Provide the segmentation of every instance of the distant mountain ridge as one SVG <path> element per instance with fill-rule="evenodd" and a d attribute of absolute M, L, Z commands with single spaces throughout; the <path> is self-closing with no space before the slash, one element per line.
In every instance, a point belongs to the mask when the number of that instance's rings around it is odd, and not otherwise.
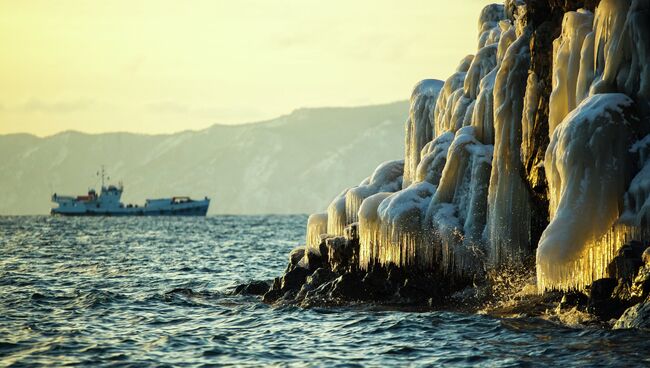
<path fill-rule="evenodd" d="M 124 202 L 143 203 L 146 198 L 167 197 L 176 195 L 209 196 L 213 201 L 209 213 L 253 214 L 268 213 L 307 213 L 324 210 L 323 206 L 344 188 L 356 184 L 371 173 L 380 162 L 404 156 L 404 125 L 408 112 L 408 101 L 359 107 L 304 108 L 272 120 L 240 125 L 214 125 L 201 131 L 186 131 L 165 135 L 146 135 L 130 133 L 88 134 L 70 131 L 43 138 L 27 134 L 0 135 L 0 215 L 47 214 L 51 208 L 50 195 L 54 192 L 61 194 L 82 194 L 90 187 L 99 187 L 96 171 L 104 163 L 113 183 L 122 180 L 125 186 Z"/>

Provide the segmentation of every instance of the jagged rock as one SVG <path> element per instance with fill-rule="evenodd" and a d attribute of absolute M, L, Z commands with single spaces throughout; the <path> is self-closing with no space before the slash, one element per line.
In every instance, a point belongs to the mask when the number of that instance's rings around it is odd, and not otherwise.
<path fill-rule="evenodd" d="M 334 237 L 326 240 L 328 259 L 330 267 L 336 272 L 344 269 L 356 264 L 356 256 L 358 253 L 359 244 L 357 240 L 348 240 L 344 237 Z"/>
<path fill-rule="evenodd" d="M 615 323 L 613 327 L 615 329 L 625 329 L 629 328 L 650 329 L 650 300 L 647 299 L 643 302 L 635 305 L 627 309 L 619 319 Z"/>
<path fill-rule="evenodd" d="M 428 299 L 438 297 L 442 295 L 440 287 L 445 282 L 430 275 L 418 275 L 414 274 L 408 276 L 405 280 L 403 284 L 399 289 L 399 295 L 414 302 L 418 303 L 430 300 Z"/>
<path fill-rule="evenodd" d="M 320 267 L 316 270 L 310 275 L 306 279 L 299 292 L 296 297 L 296 299 L 305 299 L 308 293 L 316 289 L 327 282 L 331 281 L 337 275 L 329 269 Z"/>
<path fill-rule="evenodd" d="M 631 297 L 636 298 L 643 300 L 650 294 L 650 265 L 646 265 L 646 266 L 640 269 L 637 276 L 633 280 L 630 290 Z"/>
<path fill-rule="evenodd" d="M 295 267 L 284 275 L 281 280 L 281 290 L 285 292 L 289 290 L 298 290 L 301 288 L 309 274 L 309 270 L 301 267 Z"/>
<path fill-rule="evenodd" d="M 568 292 L 563 295 L 561 300 L 558 305 L 558 309 L 562 310 L 566 309 L 577 308 L 580 310 L 584 310 L 587 306 L 589 301 L 589 297 L 581 292 Z"/>
<path fill-rule="evenodd" d="M 269 291 L 272 286 L 270 282 L 266 281 L 254 281 L 244 284 L 239 285 L 234 289 L 234 294 L 243 295 L 263 295 Z"/>
<path fill-rule="evenodd" d="M 396 287 L 388 279 L 388 273 L 384 269 L 378 268 L 367 272 L 362 281 L 367 298 L 374 300 L 385 300 L 396 294 Z"/>
<path fill-rule="evenodd" d="M 631 280 L 636 275 L 640 268 L 644 263 L 642 259 L 642 255 L 646 249 L 646 246 L 642 243 L 637 241 L 633 241 L 628 244 L 623 245 L 619 250 L 615 258 L 610 263 L 607 268 L 609 276 L 614 278 Z"/>
<path fill-rule="evenodd" d="M 650 264 L 650 247 L 647 247 L 642 254 L 642 262 L 646 265 Z"/>
<path fill-rule="evenodd" d="M 360 300 L 364 299 L 363 290 L 363 284 L 361 279 L 357 273 L 353 272 L 348 272 L 338 277 L 333 283 L 330 295 L 332 298 L 341 299 L 352 301 Z"/>
<path fill-rule="evenodd" d="M 289 257 L 289 265 L 292 266 L 296 266 L 303 258 L 305 254 L 305 248 L 304 246 L 300 246 L 295 248 L 290 252 Z"/>
<path fill-rule="evenodd" d="M 613 278 L 604 278 L 594 281 L 590 288 L 589 300 L 588 304 L 587 311 L 595 315 L 604 320 L 608 320 L 619 316 L 625 308 L 621 301 L 611 297 L 618 284 L 618 280 Z"/>
<path fill-rule="evenodd" d="M 303 261 L 305 268 L 311 271 L 314 271 L 318 269 L 323 266 L 324 262 L 323 261 L 323 257 L 320 255 L 308 250 L 309 251 L 306 251 L 304 256 Z"/>
<path fill-rule="evenodd" d="M 357 240 L 359 239 L 358 226 L 358 222 L 356 222 L 349 225 L 345 228 L 345 238 L 349 240 Z"/>

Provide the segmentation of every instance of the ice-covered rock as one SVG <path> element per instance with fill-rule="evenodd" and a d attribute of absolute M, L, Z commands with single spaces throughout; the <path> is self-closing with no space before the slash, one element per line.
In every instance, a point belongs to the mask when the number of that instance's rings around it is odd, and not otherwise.
<path fill-rule="evenodd" d="M 494 121 L 495 137 L 494 150 L 488 200 L 488 217 L 486 229 L 486 236 L 490 244 L 489 251 L 490 262 L 495 265 L 511 262 L 522 262 L 525 257 L 531 253 L 530 238 L 530 199 L 527 187 L 522 177 L 523 167 L 520 154 L 522 137 L 522 126 L 523 104 L 529 65 L 530 55 L 529 48 L 530 32 L 527 28 L 506 50 L 497 74 L 494 87 Z M 504 42 L 505 35 L 512 31 L 505 33 L 499 46 Z"/>
<path fill-rule="evenodd" d="M 541 290 L 548 288 L 581 288 L 605 276 L 606 267 L 614 256 L 614 252 L 626 242 L 627 229 L 617 223 L 623 203 L 623 196 L 629 180 L 631 165 L 628 149 L 631 137 L 632 122 L 628 116 L 634 102 L 624 94 L 600 94 L 587 98 L 559 124 L 552 137 L 545 157 L 545 168 L 549 186 L 549 209 L 551 221 L 541 237 L 537 252 L 537 264 L 538 286 Z"/>
<path fill-rule="evenodd" d="M 403 187 L 408 187 L 415 179 L 417 167 L 420 161 L 420 154 L 423 147 L 433 139 L 433 122 L 431 118 L 435 108 L 439 93 L 445 83 L 441 81 L 433 79 L 427 79 L 418 83 L 413 90 L 410 100 L 410 106 L 409 117 L 406 123 L 405 152 Z"/>
<path fill-rule="evenodd" d="M 345 194 L 346 226 L 350 224 L 358 221 L 358 211 L 364 199 L 374 194 L 381 192 L 396 192 L 402 188 L 402 184 L 404 172 L 404 160 L 386 161 L 378 166 L 370 178 L 367 184 L 363 183 L 357 187 L 351 189 Z"/>
<path fill-rule="evenodd" d="M 563 120 L 565 116 L 577 106 L 577 83 L 581 65 L 581 52 L 585 38 L 592 31 L 593 15 L 590 11 L 580 10 L 565 13 L 562 28 L 562 33 L 554 42 L 554 65 L 556 65 L 553 71 L 553 89 L 550 96 L 549 129 L 549 136 L 551 136 L 556 126 Z"/>
<path fill-rule="evenodd" d="M 307 222 L 306 241 L 306 246 L 308 251 L 314 252 L 320 255 L 320 249 L 319 247 L 322 241 L 322 235 L 327 233 L 328 217 L 327 213 L 319 213 L 310 215 Z"/>
<path fill-rule="evenodd" d="M 436 191 L 427 210 L 423 228 L 426 235 L 426 247 L 430 247 L 434 251 L 427 251 L 427 257 L 420 257 L 422 265 L 430 266 L 437 263 L 442 271 L 451 274 L 463 274 L 471 270 L 475 263 L 475 255 L 483 252 L 482 235 L 487 215 L 487 197 L 492 159 L 492 146 L 480 143 L 475 137 L 474 127 L 468 126 L 457 131 L 453 141 L 448 150 L 446 164 Z"/>

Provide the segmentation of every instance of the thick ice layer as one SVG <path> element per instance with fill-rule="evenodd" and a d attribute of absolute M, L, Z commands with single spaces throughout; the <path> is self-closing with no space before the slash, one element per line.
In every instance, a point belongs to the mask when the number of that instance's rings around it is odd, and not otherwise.
<path fill-rule="evenodd" d="M 591 51 L 593 63 L 586 59 L 581 67 L 580 76 L 578 83 L 578 95 L 583 95 L 588 85 L 591 96 L 596 93 L 615 92 L 622 92 L 633 98 L 641 114 L 645 116 L 650 115 L 650 3 L 646 0 L 602 0 L 596 10 L 593 25 L 593 33 L 583 46 L 582 54 L 586 54 Z"/>
<path fill-rule="evenodd" d="M 631 171 L 629 148 L 632 124 L 627 117 L 633 103 L 630 98 L 622 94 L 598 94 L 585 100 L 559 124 L 552 136 L 545 158 L 545 168 L 548 181 L 551 221 L 541 237 L 537 252 L 537 263 L 538 287 L 542 290 L 549 288 L 567 289 L 584 287 L 596 279 L 604 276 L 606 267 L 617 249 L 622 245 L 630 231 L 625 226 L 616 224 Z"/>
<path fill-rule="evenodd" d="M 427 144 L 421 151 L 421 159 L 416 171 L 416 177 L 415 182 L 421 182 L 425 181 L 434 185 L 438 185 L 446 162 L 447 152 L 450 145 L 454 138 L 454 133 L 450 132 L 446 132 Z"/>
<path fill-rule="evenodd" d="M 557 66 L 562 66 L 553 68 L 553 90 L 550 96 L 549 111 L 549 136 L 551 136 L 556 126 L 563 120 L 566 115 L 576 107 L 576 90 L 581 61 L 580 57 L 584 40 L 587 35 L 592 29 L 593 17 L 592 13 L 584 10 L 565 12 L 562 27 L 562 34 L 554 42 L 554 58 L 553 63 Z"/>
<path fill-rule="evenodd" d="M 439 94 L 434 111 L 433 119 L 434 127 L 434 137 L 448 131 L 455 131 L 456 122 L 452 120 L 452 116 L 457 109 L 466 108 L 471 101 L 461 101 L 460 107 L 457 101 L 463 97 L 463 90 L 465 77 L 473 59 L 473 55 L 468 55 L 462 60 L 456 72 L 446 80 Z"/>
<path fill-rule="evenodd" d="M 441 271 L 458 275 L 463 275 L 475 269 L 478 254 L 482 253 L 482 233 L 485 226 L 487 214 L 487 198 L 492 158 L 492 146 L 481 144 L 475 137 L 474 127 L 464 127 L 456 132 L 455 138 L 448 150 L 447 161 L 437 190 L 427 210 L 424 226 L 424 231 L 427 236 L 425 249 L 433 249 L 425 253 L 428 257 L 419 257 L 421 264 L 428 267 L 435 263 L 439 265 Z"/>
<path fill-rule="evenodd" d="M 364 239 L 375 239 L 377 246 L 373 255 L 376 262 L 383 265 L 392 264 L 409 267 L 419 267 L 417 260 L 426 259 L 427 247 L 423 247 L 422 236 L 423 236 L 422 223 L 429 203 L 436 189 L 434 185 L 427 182 L 415 183 L 405 189 L 390 195 L 383 200 L 377 208 L 378 222 L 377 226 L 363 227 L 360 235 L 363 239 L 362 244 L 372 243 Z M 368 265 L 361 263 L 362 268 Z"/>
<path fill-rule="evenodd" d="M 327 234 L 334 236 L 343 236 L 345 228 L 348 224 L 346 213 L 346 195 L 349 190 L 350 189 L 346 189 L 338 195 L 330 204 L 327 209 Z"/>
<path fill-rule="evenodd" d="M 327 213 L 319 213 L 310 215 L 307 222 L 306 239 L 306 246 L 308 250 L 319 255 L 320 253 L 321 234 L 322 235 L 327 233 L 328 218 Z"/>
<path fill-rule="evenodd" d="M 359 261 L 360 267 L 366 269 L 370 266 L 378 263 L 381 245 L 380 243 L 381 235 L 381 221 L 377 210 L 382 201 L 393 193 L 377 193 L 366 198 L 361 205 L 358 212 L 359 220 L 359 240 L 360 244 L 359 257 Z"/>
<path fill-rule="evenodd" d="M 395 160 L 382 163 L 375 170 L 367 184 L 363 184 L 348 191 L 345 196 L 346 226 L 350 224 L 358 221 L 358 211 L 364 199 L 374 194 L 381 192 L 396 192 L 402 188 L 402 184 L 404 169 L 404 160 Z"/>
<path fill-rule="evenodd" d="M 436 103 L 439 93 L 443 86 L 444 82 L 432 79 L 428 79 L 420 82 L 416 85 L 411 95 L 409 117 L 406 123 L 405 154 L 403 188 L 408 187 L 415 179 L 417 167 L 420 161 L 420 152 L 425 145 L 433 139 L 433 122 L 430 117 L 435 109 Z"/>
<path fill-rule="evenodd" d="M 531 253 L 530 240 L 530 200 L 526 185 L 522 178 L 523 166 L 521 162 L 520 150 L 522 137 L 522 125 L 523 103 L 530 59 L 529 48 L 530 33 L 527 28 L 519 38 L 508 47 L 496 77 L 494 89 L 494 107 L 495 141 L 488 201 L 488 218 L 486 233 L 490 245 L 489 252 L 490 261 L 494 265 L 520 262 Z"/>
<path fill-rule="evenodd" d="M 506 14 L 504 5 L 498 4 L 490 4 L 483 8 L 479 17 L 478 23 L 479 35 L 479 44 L 478 48 L 480 49 L 487 45 L 498 42 L 498 38 L 500 34 L 500 29 L 498 25 L 499 22 L 506 19 Z"/>

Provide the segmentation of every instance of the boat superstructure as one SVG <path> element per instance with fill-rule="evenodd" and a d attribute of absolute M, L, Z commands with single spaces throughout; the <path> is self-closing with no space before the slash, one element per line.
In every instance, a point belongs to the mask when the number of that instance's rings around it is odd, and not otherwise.
<path fill-rule="evenodd" d="M 57 203 L 58 207 L 52 209 L 51 214 L 55 215 L 78 216 L 205 216 L 209 207 L 210 199 L 206 197 L 200 200 L 194 200 L 185 196 L 178 196 L 169 198 L 147 199 L 143 206 L 122 203 L 121 198 L 124 188 L 121 182 L 117 186 L 104 184 L 105 173 L 103 167 L 101 172 L 102 180 L 101 190 L 99 194 L 93 189 L 89 190 L 86 195 L 72 196 L 64 196 L 53 193 L 51 201 Z"/>

